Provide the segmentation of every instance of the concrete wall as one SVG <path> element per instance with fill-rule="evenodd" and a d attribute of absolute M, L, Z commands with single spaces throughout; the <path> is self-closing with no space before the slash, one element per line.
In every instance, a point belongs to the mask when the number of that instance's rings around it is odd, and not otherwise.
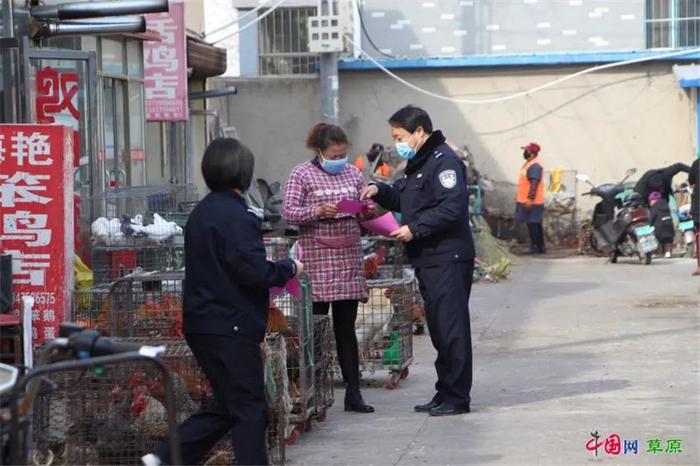
<path fill-rule="evenodd" d="M 590 74 L 527 97 L 491 105 L 465 105 L 441 101 L 415 92 L 379 72 L 341 72 L 340 121 L 353 142 L 352 154 L 364 153 L 372 142 L 391 143 L 386 121 L 393 111 L 408 103 L 424 107 L 433 117 L 435 126 L 444 130 L 447 137 L 459 145 L 467 144 L 475 155 L 479 170 L 496 181 L 515 181 L 522 161 L 520 146 L 534 140 L 543 147 L 543 160 L 548 167 L 560 166 L 588 173 L 595 182 L 617 180 L 629 166 L 644 170 L 682 160 L 693 161 L 695 108 L 685 91 L 679 88 L 670 64 L 652 64 Z M 222 118 L 238 128 L 241 139 L 253 149 L 257 157 L 257 175 L 275 180 L 284 180 L 292 167 L 310 156 L 303 143 L 306 132 L 321 114 L 317 79 L 263 79 L 259 80 L 227 80 L 225 84 L 238 86 L 239 94 L 228 99 Z M 544 83 L 579 70 L 581 68 L 561 67 L 557 68 L 528 68 L 429 70 L 401 72 L 401 76 L 415 84 L 439 94 L 478 99 L 509 95 Z M 214 85 L 225 85 L 223 80 Z"/>

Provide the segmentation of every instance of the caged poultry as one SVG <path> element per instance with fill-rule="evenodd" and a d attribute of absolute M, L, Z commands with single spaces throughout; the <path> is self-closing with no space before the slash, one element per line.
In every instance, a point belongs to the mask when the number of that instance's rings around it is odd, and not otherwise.
<path fill-rule="evenodd" d="M 104 335 L 118 337 L 176 338 L 182 336 L 182 278 L 185 274 L 178 271 L 154 274 L 136 273 L 123 278 L 108 286 L 101 285 L 88 289 L 75 291 L 74 298 L 76 320 L 85 327 L 96 329 Z"/>
<path fill-rule="evenodd" d="M 290 422 L 306 429 L 314 410 L 314 371 L 313 324 L 311 312 L 310 291 L 310 285 L 306 279 L 301 279 L 302 296 L 298 299 L 286 292 L 270 301 L 267 334 L 278 333 L 285 337 L 286 351 L 286 364 L 288 376 L 289 393 L 293 403 L 290 418 Z"/>
<path fill-rule="evenodd" d="M 361 370 L 372 373 L 378 369 L 389 369 L 391 374 L 386 388 L 396 388 L 398 381 L 408 375 L 408 367 L 412 360 L 412 326 L 416 310 L 411 278 L 368 280 L 369 297 L 367 302 L 359 304 L 356 331 L 360 356 Z"/>

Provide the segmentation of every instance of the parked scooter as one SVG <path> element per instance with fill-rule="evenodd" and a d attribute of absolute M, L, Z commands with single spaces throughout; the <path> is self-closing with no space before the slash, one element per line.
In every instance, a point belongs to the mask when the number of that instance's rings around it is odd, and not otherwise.
<path fill-rule="evenodd" d="M 695 233 L 695 225 L 691 215 L 691 203 L 689 202 L 678 206 L 678 219 L 679 217 L 678 229 L 681 236 L 682 240 L 686 247 L 686 251 L 685 256 L 694 257 Z M 692 198 L 692 188 L 686 183 L 684 183 L 677 192 L 688 194 L 687 199 Z"/>
<path fill-rule="evenodd" d="M 262 219 L 262 229 L 265 236 L 297 236 L 297 231 L 289 226 L 284 220 L 282 214 L 281 184 L 277 181 L 270 184 L 264 179 L 258 178 L 252 183 L 247 195 L 247 199 L 249 207 L 255 210 Z"/>
<path fill-rule="evenodd" d="M 639 257 L 646 265 L 651 264 L 653 252 L 660 246 L 654 234 L 654 228 L 650 224 L 650 214 L 641 197 L 624 184 L 628 178 L 636 173 L 636 169 L 628 169 L 623 180 L 617 183 L 608 183 L 597 186 L 592 183 L 586 174 L 578 174 L 577 179 L 591 185 L 591 191 L 582 194 L 596 196 L 601 198 L 594 208 L 592 222 L 591 245 L 596 251 L 609 255 L 611 263 L 616 263 L 619 256 Z"/>

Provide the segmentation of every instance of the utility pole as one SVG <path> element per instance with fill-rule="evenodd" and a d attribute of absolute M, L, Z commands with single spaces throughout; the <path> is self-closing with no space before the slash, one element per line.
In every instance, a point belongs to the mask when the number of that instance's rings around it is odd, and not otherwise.
<path fill-rule="evenodd" d="M 321 94 L 322 114 L 322 120 L 327 123 L 334 124 L 338 124 L 339 110 L 339 89 L 338 66 L 339 53 L 334 51 L 319 53 L 320 63 Z M 334 0 L 322 0 L 322 5 L 319 17 L 337 17 L 334 6 Z"/>

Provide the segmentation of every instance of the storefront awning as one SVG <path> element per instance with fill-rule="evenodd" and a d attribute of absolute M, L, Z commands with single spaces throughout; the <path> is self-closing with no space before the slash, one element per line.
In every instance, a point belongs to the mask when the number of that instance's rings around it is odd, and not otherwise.
<path fill-rule="evenodd" d="M 227 65 L 227 57 L 226 50 L 212 45 L 199 38 L 187 35 L 187 67 L 192 69 L 191 78 L 198 78 L 202 79 L 221 75 L 226 71 Z"/>

